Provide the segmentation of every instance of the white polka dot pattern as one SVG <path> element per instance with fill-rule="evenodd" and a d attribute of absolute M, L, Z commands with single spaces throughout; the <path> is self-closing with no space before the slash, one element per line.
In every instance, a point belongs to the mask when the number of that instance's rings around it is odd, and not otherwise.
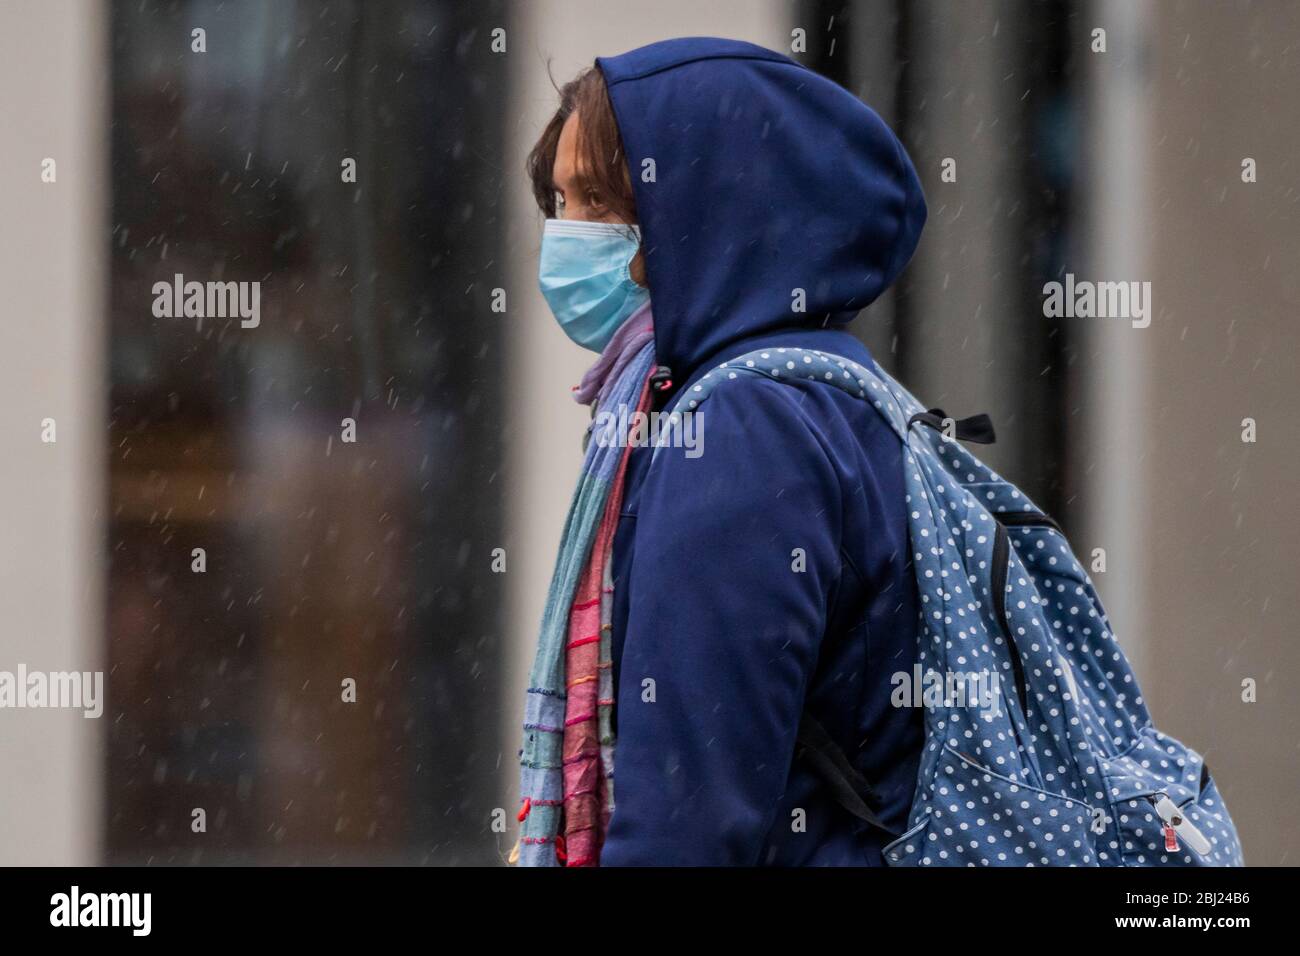
<path fill-rule="evenodd" d="M 679 398 L 676 408 L 697 409 L 714 389 L 744 373 L 784 382 L 829 384 L 872 403 L 904 442 L 905 484 L 913 562 L 920 598 L 919 658 L 922 667 L 943 674 L 997 674 L 998 698 L 992 709 L 926 700 L 926 739 L 908 830 L 884 850 L 891 865 L 985 866 L 1243 865 L 1237 832 L 1199 754 L 1155 730 L 1128 662 L 1116 642 L 1092 583 L 1059 531 L 1022 492 L 990 470 L 957 441 L 909 418 L 926 409 L 887 374 L 827 353 L 791 347 L 749 352 L 708 372 Z M 1005 570 L 1001 596 L 993 593 Z"/>

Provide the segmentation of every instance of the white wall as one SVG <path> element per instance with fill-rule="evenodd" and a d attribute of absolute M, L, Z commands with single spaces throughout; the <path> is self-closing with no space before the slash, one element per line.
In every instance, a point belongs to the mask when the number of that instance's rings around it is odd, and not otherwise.
<path fill-rule="evenodd" d="M 0 283 L 6 308 L 0 331 L 0 583 L 0 670 L 96 670 L 102 663 L 103 474 L 107 420 L 104 406 L 103 337 L 106 303 L 108 52 L 104 6 L 76 0 L 8 0 L 0 5 L 0 209 Z M 99 857 L 104 725 L 70 710 L 0 710 L 0 865 L 95 863 Z M 57 442 L 43 445 L 39 432 L 43 418 L 55 418 Z M 41 163 L 46 156 L 56 160 L 56 183 L 41 183 Z"/>
<path fill-rule="evenodd" d="M 1107 572 L 1093 575 L 1117 637 L 1140 676 L 1148 670 L 1150 650 L 1145 626 L 1149 603 L 1145 579 L 1150 486 L 1143 431 L 1147 394 L 1150 329 L 1136 329 L 1126 322 L 1083 320 L 1081 429 L 1068 451 L 1067 471 L 1082 488 L 1080 507 L 1086 516 L 1084 536 L 1071 544 L 1088 567 L 1095 547 L 1106 551 Z M 1151 145 L 1151 107 L 1146 64 L 1151 41 L 1148 0 L 1098 0 L 1073 42 L 1088 50 L 1093 26 L 1106 29 L 1107 52 L 1082 54 L 1086 79 L 1083 174 L 1088 203 L 1082 212 L 1088 243 L 1080 252 L 1089 272 L 1080 279 L 1128 281 L 1149 280 L 1150 251 L 1147 160 Z"/>
<path fill-rule="evenodd" d="M 547 73 L 547 61 L 556 83 L 563 84 L 599 56 L 617 54 L 654 41 L 677 36 L 710 35 L 751 41 L 776 49 L 789 49 L 792 5 L 774 0 L 665 0 L 651 4 L 627 0 L 568 0 L 517 4 L 516 20 L 508 26 L 513 74 L 507 150 L 502 163 L 512 184 L 505 254 L 513 264 L 510 281 L 509 381 L 512 387 L 505 419 L 506 445 L 511 451 L 505 495 L 511 632 L 515 649 L 509 664 L 507 705 L 503 710 L 503 805 L 513 807 L 517 801 L 516 751 L 520 744 L 523 696 L 549 580 L 569 500 L 581 461 L 581 437 L 590 417 L 586 407 L 577 405 L 568 393 L 593 358 L 564 337 L 537 290 L 536 271 L 542 217 L 533 203 L 524 172 L 524 158 L 559 102 Z"/>

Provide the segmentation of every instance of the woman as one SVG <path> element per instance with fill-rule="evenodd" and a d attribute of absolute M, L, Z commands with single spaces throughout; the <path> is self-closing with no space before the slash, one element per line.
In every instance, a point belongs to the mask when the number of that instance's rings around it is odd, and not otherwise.
<path fill-rule="evenodd" d="M 891 676 L 915 663 L 918 601 L 910 566 L 900 444 L 868 403 L 822 384 L 741 376 L 716 388 L 699 416 L 707 440 L 697 458 L 678 448 L 628 447 L 600 431 L 590 445 L 553 581 L 529 692 L 524 741 L 521 863 L 536 865 L 880 865 L 882 847 L 905 826 L 923 737 L 920 711 L 890 706 Z M 602 354 L 576 393 L 601 409 L 669 410 L 712 367 L 756 348 L 809 347 L 871 365 L 868 350 L 842 327 L 893 283 L 915 249 L 926 214 L 921 189 L 906 152 L 878 117 L 847 92 L 777 53 L 737 41 L 697 38 L 661 42 L 597 63 L 561 90 L 561 105 L 528 159 L 534 192 L 547 221 L 541 251 L 541 287 L 562 326 L 577 343 Z M 860 795 L 871 812 L 850 812 Z"/>

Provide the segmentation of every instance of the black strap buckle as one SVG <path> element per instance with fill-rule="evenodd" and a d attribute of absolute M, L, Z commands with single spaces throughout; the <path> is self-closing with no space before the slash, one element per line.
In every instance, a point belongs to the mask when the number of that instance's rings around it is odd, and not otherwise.
<path fill-rule="evenodd" d="M 982 444 L 993 444 L 996 440 L 995 431 L 990 417 L 984 412 L 961 419 L 951 419 L 940 407 L 915 414 L 906 422 L 908 428 L 918 421 L 940 431 L 944 431 L 945 422 L 951 421 L 954 427 L 953 436 L 959 440 Z"/>

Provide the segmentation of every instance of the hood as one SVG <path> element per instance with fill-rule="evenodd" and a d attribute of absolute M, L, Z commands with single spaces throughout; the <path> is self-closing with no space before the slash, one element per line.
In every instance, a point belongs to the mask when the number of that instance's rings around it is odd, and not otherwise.
<path fill-rule="evenodd" d="M 845 325 L 893 282 L 912 256 L 925 220 L 926 208 L 917 175 L 899 140 L 877 115 L 846 90 L 780 54 L 745 42 L 712 38 L 684 38 L 660 42 L 596 61 L 606 80 L 633 179 L 655 325 L 657 361 L 671 368 L 679 382 L 714 352 L 753 335 L 785 329 Z"/>

